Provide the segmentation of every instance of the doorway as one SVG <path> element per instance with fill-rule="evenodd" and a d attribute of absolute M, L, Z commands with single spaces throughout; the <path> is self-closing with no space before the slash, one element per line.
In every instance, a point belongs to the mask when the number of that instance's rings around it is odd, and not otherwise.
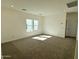
<path fill-rule="evenodd" d="M 72 13 L 67 13 L 66 18 L 66 30 L 65 37 L 67 38 L 68 37 L 72 37 L 76 38 L 77 33 L 77 29 L 78 19 L 78 13 L 76 12 L 70 12 Z"/>

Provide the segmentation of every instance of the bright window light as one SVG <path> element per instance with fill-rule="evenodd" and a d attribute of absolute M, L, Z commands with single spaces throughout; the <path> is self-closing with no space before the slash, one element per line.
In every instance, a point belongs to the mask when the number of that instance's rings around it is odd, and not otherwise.
<path fill-rule="evenodd" d="M 26 31 L 29 32 L 33 32 L 34 30 L 38 30 L 38 20 L 28 19 L 26 19 Z"/>
<path fill-rule="evenodd" d="M 34 39 L 44 41 L 45 40 L 52 37 L 53 36 L 43 35 L 38 35 L 40 36 L 32 37 L 32 39 Z"/>
<path fill-rule="evenodd" d="M 33 30 L 33 20 L 29 19 L 27 19 L 26 22 L 26 26 L 27 32 L 32 32 Z"/>
<path fill-rule="evenodd" d="M 40 35 L 40 37 L 42 37 L 49 38 L 53 36 L 44 35 Z"/>
<path fill-rule="evenodd" d="M 38 37 L 34 37 L 31 39 L 42 40 L 43 41 L 47 39 L 47 38 Z"/>
<path fill-rule="evenodd" d="M 34 30 L 38 30 L 38 20 L 34 20 Z"/>

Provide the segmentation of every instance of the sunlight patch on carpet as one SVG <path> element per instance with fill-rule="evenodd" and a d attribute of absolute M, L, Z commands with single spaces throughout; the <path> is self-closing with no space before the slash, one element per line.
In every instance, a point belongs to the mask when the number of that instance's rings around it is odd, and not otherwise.
<path fill-rule="evenodd" d="M 40 36 L 32 37 L 32 39 L 34 39 L 44 41 L 45 40 L 52 37 L 53 36 L 45 35 L 38 35 Z"/>

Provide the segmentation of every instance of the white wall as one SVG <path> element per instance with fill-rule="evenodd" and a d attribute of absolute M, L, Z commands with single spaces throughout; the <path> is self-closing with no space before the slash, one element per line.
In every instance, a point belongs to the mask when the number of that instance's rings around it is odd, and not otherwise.
<path fill-rule="evenodd" d="M 2 8 L 1 15 L 2 19 L 1 20 L 1 33 L 2 31 L 1 37 L 2 37 L 1 41 L 2 43 L 15 40 L 21 38 L 22 38 L 33 35 L 42 33 L 42 18 L 43 17 L 30 14 L 27 14 L 13 9 L 9 8 Z M 39 30 L 38 31 L 30 32 L 31 33 L 26 32 L 26 25 L 25 27 L 26 23 L 25 25 L 25 20 L 29 18 L 36 19 L 40 20 L 39 21 Z"/>
<path fill-rule="evenodd" d="M 44 25 L 44 33 L 54 35 L 54 36 L 65 37 L 65 32 L 66 18 L 66 9 L 67 5 L 66 7 L 66 1 L 64 0 L 60 1 L 62 2 L 58 2 L 57 0 L 56 5 L 57 6 L 59 7 L 52 6 L 54 7 L 51 8 L 55 9 L 54 8 L 58 10 L 53 11 L 52 9 L 52 14 L 47 16 L 45 16 Z"/>
<path fill-rule="evenodd" d="M 50 34 L 55 36 L 64 37 L 65 35 L 65 26 L 66 18 L 66 14 L 64 13 L 59 13 L 55 15 L 50 15 L 45 17 L 45 22 L 44 29 L 46 34 Z"/>
<path fill-rule="evenodd" d="M 77 33 L 77 29 L 78 19 L 78 14 L 76 13 L 67 13 L 67 23 L 66 32 L 66 36 L 69 36 L 76 37 Z"/>

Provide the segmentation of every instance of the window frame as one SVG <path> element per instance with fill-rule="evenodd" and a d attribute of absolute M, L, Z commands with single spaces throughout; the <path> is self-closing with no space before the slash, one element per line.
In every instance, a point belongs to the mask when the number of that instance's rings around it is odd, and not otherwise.
<path fill-rule="evenodd" d="M 39 27 L 39 20 L 35 19 L 26 19 L 26 32 L 29 32 L 38 31 Z M 27 22 L 27 20 L 31 20 L 32 21 L 32 25 L 28 25 Z M 32 26 L 32 31 L 27 29 L 28 26 Z M 37 21 L 37 25 L 34 25 L 34 21 L 36 20 Z M 35 26 L 37 26 L 37 29 L 35 29 Z"/>

